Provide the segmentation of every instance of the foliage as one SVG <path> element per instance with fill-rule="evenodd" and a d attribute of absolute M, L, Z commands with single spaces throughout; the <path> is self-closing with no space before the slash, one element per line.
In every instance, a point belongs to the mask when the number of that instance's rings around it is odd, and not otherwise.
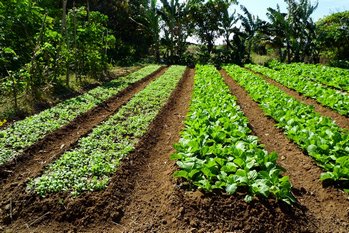
<path fill-rule="evenodd" d="M 161 17 L 163 23 L 162 25 L 162 29 L 164 33 L 164 37 L 162 39 L 162 44 L 165 46 L 166 50 L 164 57 L 167 63 L 171 64 L 176 63 L 181 63 L 181 59 L 186 49 L 186 40 L 190 33 L 190 24 L 188 20 L 189 9 L 191 2 L 182 2 L 178 0 L 170 0 L 172 1 L 164 0 L 160 0 L 162 6 L 158 12 Z"/>
<path fill-rule="evenodd" d="M 284 69 L 276 71 L 262 66 L 254 65 L 248 65 L 246 66 L 257 72 L 259 72 L 265 75 L 287 87 L 297 91 L 305 96 L 312 98 L 323 105 L 329 107 L 342 115 L 349 116 L 349 95 L 340 91 L 333 89 L 318 83 L 310 80 L 306 77 L 300 76 L 296 69 Z"/>
<path fill-rule="evenodd" d="M 0 131 L 0 166 L 10 160 L 15 158 L 27 148 L 48 134 L 66 125 L 76 117 L 84 113 L 118 93 L 129 85 L 138 81 L 157 70 L 160 67 L 156 65 L 150 65 L 140 70 L 125 77 L 119 78 L 105 84 L 77 97 L 69 99 L 59 104 L 36 115 L 31 116 L 21 121 L 18 121 L 4 129 Z"/>
<path fill-rule="evenodd" d="M 1 1 L 0 6 L 0 77 L 3 77 L 7 75 L 7 70 L 11 70 L 15 71 L 19 69 L 30 60 L 33 51 L 35 46 L 33 39 L 36 33 L 38 33 L 41 27 L 42 20 L 44 16 L 44 12 L 42 8 L 38 7 L 34 0 L 8 0 L 6 1 Z"/>
<path fill-rule="evenodd" d="M 175 173 L 175 177 L 182 177 L 188 180 L 196 186 L 207 191 L 211 191 L 215 189 L 223 189 L 229 194 L 233 194 L 239 191 L 247 190 L 245 201 L 251 201 L 253 196 L 258 196 L 266 198 L 273 196 L 290 204 L 296 201 L 291 192 L 291 186 L 287 176 L 281 177 L 282 168 L 281 170 L 276 163 L 277 157 L 276 153 L 268 153 L 258 141 L 257 137 L 251 135 L 251 131 L 248 127 L 248 120 L 243 114 L 217 70 L 212 66 L 198 66 L 196 70 L 194 92 L 193 98 L 190 106 L 190 110 L 185 123 L 185 130 L 182 132 L 180 142 L 175 146 L 177 152 L 170 157 L 177 160 L 177 164 L 181 169 Z"/>
<path fill-rule="evenodd" d="M 5 119 L 1 121 L 0 119 L 0 127 L 2 127 L 5 123 L 6 125 L 7 120 Z"/>
<path fill-rule="evenodd" d="M 47 168 L 43 175 L 35 179 L 29 184 L 29 188 L 33 190 L 41 196 L 54 192 L 71 192 L 72 196 L 87 191 L 99 190 L 105 188 L 110 180 L 110 176 L 114 173 L 121 159 L 128 155 L 135 147 L 140 138 L 146 133 L 149 126 L 160 110 L 165 104 L 184 73 L 185 67 L 177 66 L 172 66 L 160 77 L 136 95 L 114 115 L 97 127 L 86 137 L 80 139 L 76 148 L 65 153 L 54 163 Z"/>
<path fill-rule="evenodd" d="M 303 78 L 316 82 L 319 82 L 330 87 L 334 87 L 340 90 L 349 92 L 349 71 L 345 69 L 338 68 L 325 66 L 316 64 L 316 65 L 312 64 L 296 63 L 289 64 L 277 63 L 269 63 L 269 67 L 273 68 L 275 70 L 283 70 L 297 74 Z"/>
<path fill-rule="evenodd" d="M 236 80 L 243 88 L 245 88 L 254 100 L 259 103 L 265 114 L 271 117 L 278 123 L 277 126 L 283 129 L 288 138 L 295 142 L 298 146 L 309 154 L 326 172 L 321 175 L 321 180 L 328 180 L 335 181 L 344 180 L 349 181 L 349 132 L 337 126 L 332 119 L 322 116 L 315 111 L 313 106 L 306 105 L 289 96 L 278 88 L 268 83 L 260 77 L 251 73 L 244 69 L 234 65 L 224 67 L 235 81 Z"/>
<path fill-rule="evenodd" d="M 318 52 L 316 44 L 317 35 L 315 24 L 312 19 L 311 16 L 319 4 L 317 3 L 313 5 L 310 0 L 285 0 L 287 7 L 287 12 L 285 13 L 281 12 L 278 5 L 276 9 L 268 8 L 267 16 L 269 21 L 261 31 L 261 32 L 267 36 L 263 39 L 268 41 L 273 47 L 277 49 L 280 57 L 280 61 L 285 61 L 286 57 L 288 62 L 292 61 L 297 62 L 307 60 L 314 62 L 318 62 Z"/>
<path fill-rule="evenodd" d="M 29 102 L 34 104 L 40 100 L 44 88 L 51 85 L 59 85 L 58 80 L 59 76 L 66 75 L 66 85 L 69 86 L 69 78 L 71 73 L 75 73 L 80 82 L 82 76 L 88 75 L 96 78 L 105 76 L 109 61 L 108 56 L 108 50 L 115 46 L 115 38 L 107 27 L 108 18 L 104 15 L 98 12 L 88 11 L 84 7 L 78 8 L 74 7 L 68 11 L 67 17 L 61 20 L 58 16 L 57 4 L 53 2 L 46 2 L 30 0 L 11 0 L 3 2 L 0 6 L 0 13 L 2 19 L 0 23 L 0 87 L 4 94 L 10 93 L 13 98 L 14 105 L 14 109 L 17 110 L 17 97 L 25 92 Z M 49 6 L 54 7 L 50 10 L 48 10 Z M 47 9 L 45 10 L 39 6 L 43 6 Z"/>
<path fill-rule="evenodd" d="M 318 43 L 322 51 L 322 55 L 328 58 L 333 65 L 340 63 L 344 63 L 344 67 L 349 68 L 349 11 L 335 13 L 321 19 L 316 23 L 319 36 Z M 348 62 L 345 66 L 345 59 Z"/>

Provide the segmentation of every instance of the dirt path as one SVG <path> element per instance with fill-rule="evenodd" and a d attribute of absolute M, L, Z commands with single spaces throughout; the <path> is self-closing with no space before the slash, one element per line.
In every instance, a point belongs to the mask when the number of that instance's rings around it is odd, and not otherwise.
<path fill-rule="evenodd" d="M 341 191 L 331 187 L 324 188 L 319 178 L 322 171 L 316 165 L 311 158 L 307 156 L 293 143 L 288 140 L 283 132 L 275 127 L 275 123 L 272 119 L 265 117 L 263 112 L 260 108 L 257 103 L 253 101 L 246 91 L 237 84 L 223 69 L 221 73 L 232 92 L 238 98 L 238 102 L 249 121 L 254 133 L 258 136 L 268 151 L 276 151 L 279 155 L 279 164 L 287 170 L 285 174 L 289 176 L 294 188 L 294 193 L 302 206 L 306 209 L 306 213 L 310 219 L 314 219 L 314 222 L 309 222 L 310 225 L 314 224 L 316 228 L 316 232 L 349 232 L 349 201 L 348 196 Z"/>
<path fill-rule="evenodd" d="M 78 140 L 80 138 L 89 133 L 92 129 L 117 111 L 120 107 L 126 103 L 137 93 L 146 87 L 150 82 L 158 77 L 166 71 L 166 68 L 162 68 L 157 71 L 127 88 L 117 95 L 104 102 L 104 104 L 97 107 L 78 117 L 68 125 L 48 135 L 43 139 L 26 150 L 24 154 L 17 159 L 16 163 L 11 163 L 0 168 L 1 187 L 0 196 L 0 206 L 6 210 L 6 206 L 10 204 L 14 206 L 18 205 L 18 203 L 10 203 L 13 197 L 14 197 L 19 193 L 25 192 L 26 183 L 31 178 L 38 176 L 46 165 L 57 159 L 60 155 L 73 146 Z"/>
<path fill-rule="evenodd" d="M 7 211 L 16 208 L 16 203 L 21 202 L 22 210 L 15 216 L 16 220 L 2 227 L 0 221 L 0 231 L 4 229 L 9 232 L 196 232 L 340 232 L 349 229 L 345 218 L 345 209 L 348 205 L 343 194 L 333 189 L 323 189 L 318 179 L 320 171 L 295 145 L 289 142 L 282 132 L 274 127 L 274 122 L 263 115 L 257 104 L 253 102 L 241 88 L 234 83 L 228 83 L 238 97 L 243 110 L 249 118 L 254 131 L 262 140 L 268 150 L 276 150 L 280 156 L 280 164 L 287 168 L 294 186 L 297 197 L 303 206 L 291 208 L 283 203 L 279 203 L 273 200 L 256 200 L 249 204 L 245 203 L 240 195 L 228 196 L 221 192 L 206 194 L 198 190 L 193 189 L 184 181 L 175 182 L 171 175 L 177 168 L 174 161 L 169 160 L 169 155 L 174 152 L 173 145 L 180 137 L 184 119 L 188 110 L 193 86 L 193 70 L 189 71 L 180 82 L 167 104 L 160 112 L 152 124 L 147 134 L 142 139 L 134 152 L 124 159 L 107 189 L 100 192 L 87 193 L 75 198 L 59 194 L 55 194 L 43 199 L 31 194 L 20 194 L 1 209 Z"/>
<path fill-rule="evenodd" d="M 132 205 L 131 198 L 139 187 L 138 184 L 144 180 L 144 169 L 147 168 L 155 157 L 164 161 L 169 160 L 166 156 L 173 152 L 172 146 L 179 139 L 179 132 L 184 119 L 191 94 L 192 78 L 193 70 L 188 70 L 176 89 L 172 94 L 168 103 L 161 111 L 152 124 L 149 131 L 140 142 L 135 152 L 125 158 L 116 173 L 113 177 L 110 184 L 106 190 L 99 192 L 87 193 L 77 198 L 71 198 L 60 194 L 56 194 L 44 199 L 28 194 L 23 196 L 26 206 L 17 216 L 18 220 L 6 228 L 15 232 L 26 232 L 29 230 L 33 232 L 44 232 L 73 231 L 75 230 L 93 232 L 119 232 L 118 228 L 127 229 L 118 223 L 127 215 L 126 209 L 132 211 L 127 207 Z M 152 182 L 160 181 L 160 185 L 168 180 L 168 185 L 172 185 L 171 180 L 172 178 L 171 173 L 164 177 L 162 164 L 158 164 L 160 173 L 153 172 L 157 175 Z M 166 199 L 161 192 L 157 192 L 158 196 Z M 166 157 L 158 157 L 161 153 Z M 170 166 L 173 168 L 174 161 Z M 151 209 L 148 213 L 155 210 Z M 147 183 L 143 183 L 146 187 Z"/>
<path fill-rule="evenodd" d="M 170 205 L 171 199 L 176 198 L 174 189 L 175 184 L 173 183 L 172 174 L 175 169 L 175 162 L 169 159 L 170 155 L 174 152 L 173 144 L 177 143 L 180 137 L 180 131 L 182 131 L 184 119 L 188 111 L 193 87 L 193 75 L 194 71 L 190 70 L 179 91 L 172 105 L 163 115 L 163 121 L 161 127 L 158 128 L 158 134 L 156 142 L 148 149 L 143 152 L 148 158 L 146 162 L 138 171 L 135 178 L 135 186 L 131 196 L 129 197 L 127 206 L 125 209 L 125 214 L 120 223 L 123 227 L 123 232 L 144 232 L 151 231 L 168 232 L 168 225 L 177 220 L 175 211 L 178 207 Z"/>
<path fill-rule="evenodd" d="M 301 94 L 296 91 L 292 90 L 273 80 L 267 76 L 264 75 L 246 68 L 249 71 L 261 77 L 266 81 L 271 84 L 278 87 L 280 89 L 285 92 L 299 101 L 309 105 L 313 105 L 315 107 L 315 111 L 319 113 L 321 115 L 332 118 L 336 123 L 337 125 L 341 127 L 349 130 L 349 118 L 338 113 L 331 109 L 321 105 L 315 100 L 307 97 Z"/>
<path fill-rule="evenodd" d="M 28 177 L 35 173 L 36 171 L 52 161 L 57 155 L 62 153 L 72 145 L 81 137 L 89 133 L 91 129 L 113 114 L 124 104 L 148 84 L 166 71 L 166 68 L 163 67 L 152 74 L 126 88 L 116 95 L 107 100 L 98 106 L 79 116 L 67 125 L 47 135 L 39 141 L 25 150 L 23 154 L 19 156 L 14 160 L 4 165 L 0 166 L 0 185 L 14 181 L 13 179 L 21 179 L 24 177 Z M 35 169 L 37 165 L 39 169 Z M 19 175 L 19 177 L 14 178 Z"/>

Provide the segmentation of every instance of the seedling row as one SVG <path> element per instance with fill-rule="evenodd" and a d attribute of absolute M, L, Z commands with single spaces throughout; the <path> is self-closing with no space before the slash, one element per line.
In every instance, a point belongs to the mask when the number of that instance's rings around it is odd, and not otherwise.
<path fill-rule="evenodd" d="M 18 121 L 4 129 L 0 131 L 0 166 L 20 155 L 24 150 L 40 140 L 41 139 L 48 134 L 66 125 L 77 117 L 87 112 L 93 108 L 119 93 L 130 85 L 133 84 L 147 76 L 150 75 L 161 67 L 157 65 L 150 65 L 124 77 L 119 78 L 91 90 L 86 93 L 74 98 L 69 99 L 49 109 L 43 111 L 38 114 L 28 117 L 24 120 Z"/>
<path fill-rule="evenodd" d="M 235 65 L 225 66 L 225 68 L 232 78 L 245 88 L 254 100 L 259 103 L 265 114 L 273 118 L 278 123 L 277 126 L 283 129 L 288 138 L 295 142 L 300 148 L 307 152 L 310 156 L 314 158 L 318 165 L 323 168 L 326 172 L 321 175 L 321 180 L 337 181 L 349 179 L 349 135 L 348 131 L 337 126 L 332 119 L 322 116 L 314 111 L 314 107 L 302 103 L 285 93 L 275 86 L 270 84 L 260 77 Z"/>
<path fill-rule="evenodd" d="M 316 82 L 345 91 L 349 91 L 349 71 L 341 68 L 322 66 L 324 65 L 313 64 L 295 63 L 287 64 L 275 62 L 271 64 L 270 63 L 270 67 L 275 70 L 283 70 L 293 75 L 297 75 L 312 81 Z"/>
<path fill-rule="evenodd" d="M 303 76 L 299 76 L 299 74 L 282 69 L 277 71 L 262 66 L 256 65 L 245 65 L 249 68 L 255 71 L 263 74 L 278 82 L 287 87 L 297 91 L 305 96 L 315 99 L 317 102 L 334 110 L 342 115 L 349 116 L 349 95 L 340 91 L 332 89 L 317 82 L 312 81 L 307 78 Z"/>
<path fill-rule="evenodd" d="M 180 142 L 175 146 L 176 152 L 171 159 L 176 159 L 180 170 L 175 173 L 175 177 L 182 177 L 201 189 L 208 191 L 222 189 L 231 194 L 238 192 L 245 192 L 245 201 L 250 202 L 256 196 L 263 198 L 273 196 L 290 204 L 296 201 L 291 192 L 291 185 L 288 177 L 281 175 L 282 170 L 276 163 L 277 153 L 268 153 L 258 141 L 258 138 L 251 134 L 251 130 L 248 126 L 248 120 L 243 114 L 218 71 L 212 66 L 198 66 L 196 70 L 194 92 L 189 113 L 185 122 L 185 128 L 181 135 Z"/>
<path fill-rule="evenodd" d="M 30 182 L 28 188 L 44 197 L 47 193 L 64 192 L 69 192 L 73 195 L 77 195 L 85 191 L 93 191 L 102 189 L 106 187 L 112 175 L 116 170 L 121 160 L 131 152 L 135 147 L 140 138 L 146 133 L 149 126 L 166 102 L 182 77 L 185 70 L 184 66 L 171 66 L 163 75 L 152 82 L 144 89 L 137 94 L 124 106 L 114 115 L 94 129 L 88 136 L 81 138 L 75 148 L 66 152 L 56 161 L 46 168 L 43 174 Z"/>

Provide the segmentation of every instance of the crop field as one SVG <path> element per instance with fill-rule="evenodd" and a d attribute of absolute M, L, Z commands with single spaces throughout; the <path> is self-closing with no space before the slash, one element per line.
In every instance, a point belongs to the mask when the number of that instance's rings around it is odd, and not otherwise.
<path fill-rule="evenodd" d="M 167 67 L 149 65 L 124 77 L 120 77 L 108 83 L 37 114 L 4 126 L 0 130 L 0 230 L 4 232 L 349 232 L 349 153 L 348 84 L 349 76 L 346 70 L 327 68 L 323 73 L 320 67 L 298 63 L 290 65 L 275 64 L 269 68 L 255 65 L 224 65 L 220 71 L 211 65 L 198 65 L 193 69 L 175 65 Z"/>

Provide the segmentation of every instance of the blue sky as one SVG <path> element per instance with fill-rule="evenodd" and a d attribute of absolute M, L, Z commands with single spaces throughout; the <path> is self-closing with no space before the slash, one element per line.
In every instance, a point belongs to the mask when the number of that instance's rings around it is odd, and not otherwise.
<path fill-rule="evenodd" d="M 246 7 L 252 14 L 257 15 L 262 19 L 266 19 L 266 9 L 269 7 L 276 8 L 276 5 L 279 4 L 281 8 L 281 9 L 286 11 L 286 5 L 283 0 L 238 0 L 239 4 L 246 6 Z M 332 13 L 339 12 L 347 10 L 349 10 L 349 0 L 318 0 L 319 4 L 317 9 L 315 11 L 312 16 L 315 22 L 316 21 L 320 18 L 321 18 Z M 312 0 L 312 3 L 315 3 L 317 1 Z"/>
<path fill-rule="evenodd" d="M 276 8 L 277 4 L 279 4 L 282 11 L 286 12 L 286 5 L 284 0 L 238 0 L 239 4 L 244 6 L 248 9 L 250 13 L 254 15 L 258 15 L 262 20 L 267 20 L 266 13 L 268 7 Z M 311 16 L 315 22 L 319 19 L 332 13 L 340 12 L 344 11 L 349 10 L 349 0 L 318 0 L 319 6 Z M 234 5 L 231 7 L 237 9 L 237 13 L 241 13 L 240 6 Z M 192 37 L 187 40 L 193 42 L 197 42 L 197 39 Z M 218 44 L 224 43 L 220 37 L 216 42 Z M 317 2 L 315 0 L 311 0 L 312 4 Z M 183 2 L 188 0 L 180 0 Z"/>

